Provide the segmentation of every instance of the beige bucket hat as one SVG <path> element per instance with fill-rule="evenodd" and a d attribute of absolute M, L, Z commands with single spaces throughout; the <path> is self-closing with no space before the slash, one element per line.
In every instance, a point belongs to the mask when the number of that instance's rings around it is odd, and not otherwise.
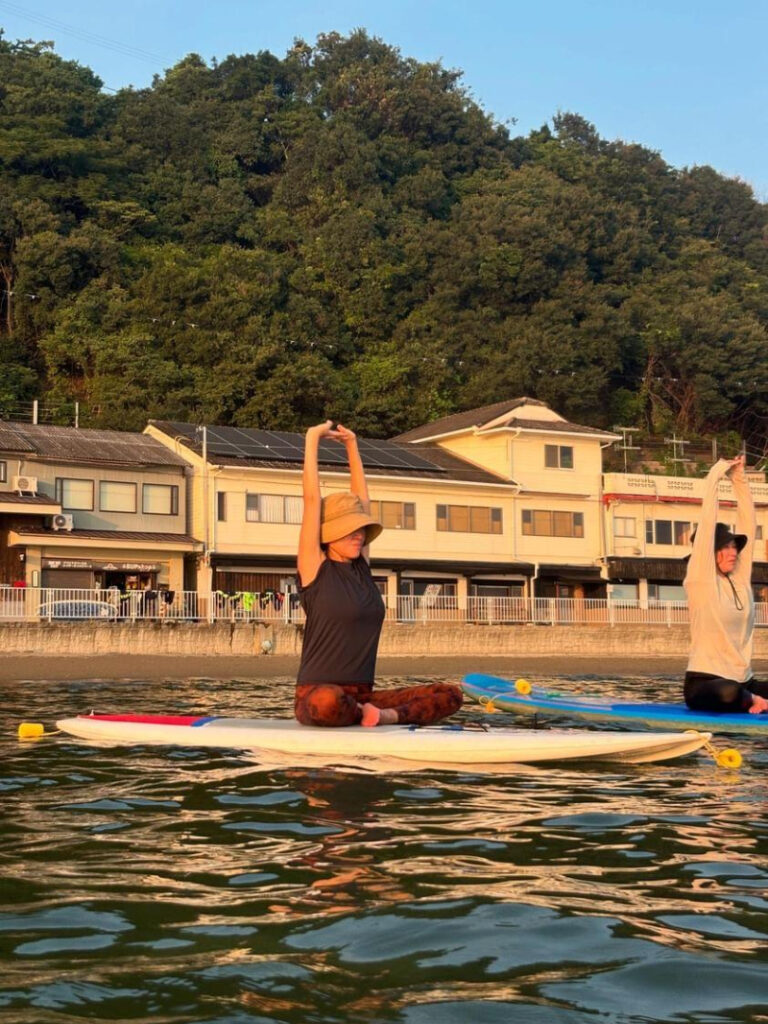
<path fill-rule="evenodd" d="M 323 498 L 321 504 L 321 543 L 326 544 L 337 540 L 361 528 L 365 528 L 365 543 L 369 544 L 382 532 L 383 527 L 371 514 L 366 512 L 359 497 L 351 492 L 332 493 Z"/>

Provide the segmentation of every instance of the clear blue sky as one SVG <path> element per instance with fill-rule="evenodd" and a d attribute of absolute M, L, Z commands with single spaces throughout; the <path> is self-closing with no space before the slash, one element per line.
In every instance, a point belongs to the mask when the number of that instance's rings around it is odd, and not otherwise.
<path fill-rule="evenodd" d="M 9 38 L 54 39 L 58 53 L 92 67 L 108 87 L 142 86 L 191 51 L 207 59 L 266 49 L 282 57 L 296 36 L 312 42 L 318 33 L 362 27 L 414 58 L 464 70 L 464 81 L 477 101 L 500 121 L 516 118 L 515 131 L 523 134 L 549 120 L 559 110 L 577 112 L 595 124 L 602 137 L 638 142 L 659 152 L 674 166 L 709 164 L 722 173 L 748 181 L 763 201 L 768 199 L 768 0 L 576 0 L 541 0 L 515 4 L 514 0 L 269 0 L 129 0 L 120 4 L 104 0 L 31 0 L 25 3 L 0 1 L 0 23 Z"/>

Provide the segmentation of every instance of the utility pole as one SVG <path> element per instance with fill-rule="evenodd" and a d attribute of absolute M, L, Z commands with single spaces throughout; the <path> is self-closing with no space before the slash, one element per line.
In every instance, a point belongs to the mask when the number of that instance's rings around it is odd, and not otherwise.
<path fill-rule="evenodd" d="M 632 434 L 640 428 L 613 425 L 613 431 L 622 433 L 622 442 L 618 449 L 623 451 L 624 469 L 625 475 L 628 471 L 627 464 L 627 451 L 641 450 L 639 446 L 632 443 L 633 439 Z"/>
<path fill-rule="evenodd" d="M 672 456 L 670 461 L 673 463 L 674 471 L 674 475 L 677 476 L 677 465 L 692 461 L 684 456 L 684 446 L 689 443 L 687 440 L 676 438 L 676 431 L 671 438 L 665 438 L 665 444 L 672 444 Z M 678 456 L 678 446 L 680 450 L 680 454 Z"/>

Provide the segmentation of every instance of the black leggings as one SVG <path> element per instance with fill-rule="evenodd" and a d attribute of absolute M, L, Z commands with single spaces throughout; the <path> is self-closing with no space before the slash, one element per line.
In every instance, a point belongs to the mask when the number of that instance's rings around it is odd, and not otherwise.
<path fill-rule="evenodd" d="M 726 713 L 740 713 L 747 712 L 752 703 L 752 693 L 768 699 L 768 681 L 761 681 L 753 678 L 746 683 L 741 683 L 706 673 L 696 672 L 686 672 L 684 683 L 684 695 L 685 703 L 691 710 Z"/>

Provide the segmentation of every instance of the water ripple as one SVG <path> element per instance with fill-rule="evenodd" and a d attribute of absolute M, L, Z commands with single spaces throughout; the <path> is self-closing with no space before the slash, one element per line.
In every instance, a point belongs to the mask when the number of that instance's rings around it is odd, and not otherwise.
<path fill-rule="evenodd" d="M 0 917 L 0 1015 L 17 1024 L 103 1020 L 205 1024 L 396 1022 L 400 1024 L 576 1024 L 599 1017 L 621 1024 L 764 1022 L 768 903 L 768 825 L 763 772 L 768 758 L 758 739 L 740 744 L 747 763 L 741 772 L 725 772 L 700 755 L 665 765 L 581 768 L 520 766 L 491 774 L 433 769 L 375 772 L 282 763 L 223 751 L 93 746 L 61 737 L 25 745 L 13 739 L 20 719 L 44 720 L 92 706 L 102 709 L 161 708 L 177 713 L 277 714 L 290 704 L 290 682 L 187 680 L 148 685 L 120 682 L 26 684 L 24 696 L 10 685 L 1 692 L 8 721 L 0 738 L 4 896 Z M 669 698 L 674 684 L 635 678 L 604 691 Z M 574 690 L 596 690 L 598 680 L 569 680 Z"/>

